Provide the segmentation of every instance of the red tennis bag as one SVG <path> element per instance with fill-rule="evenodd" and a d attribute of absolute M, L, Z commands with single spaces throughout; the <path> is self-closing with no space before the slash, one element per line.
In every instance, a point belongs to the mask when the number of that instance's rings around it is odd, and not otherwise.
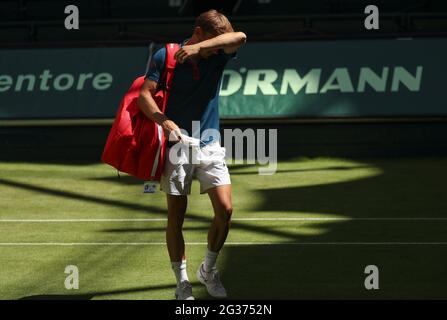
<path fill-rule="evenodd" d="M 124 172 L 143 180 L 159 180 L 163 171 L 166 146 L 166 140 L 161 126 L 149 119 L 140 109 L 137 103 L 140 90 L 144 82 L 144 76 L 140 76 L 134 81 L 122 100 L 106 142 L 101 159 L 104 163 L 108 164 L 115 168 L 119 171 Z M 170 43 L 166 45 L 166 56 L 164 69 L 157 87 L 154 99 L 161 111 L 164 112 L 167 104 L 176 63 L 174 55 L 179 48 L 178 44 Z"/>

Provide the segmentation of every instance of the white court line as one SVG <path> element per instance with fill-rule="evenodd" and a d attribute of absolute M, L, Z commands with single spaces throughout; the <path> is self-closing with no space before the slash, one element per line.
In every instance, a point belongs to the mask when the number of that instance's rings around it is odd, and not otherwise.
<path fill-rule="evenodd" d="M 395 245 L 399 246 L 406 245 L 447 245 L 447 242 L 287 242 L 283 243 L 267 242 L 226 242 L 225 246 L 238 246 L 261 245 L 267 246 L 282 245 L 308 246 L 311 245 L 384 245 L 391 246 Z M 60 242 L 21 242 L 17 243 L 0 243 L 0 246 L 164 246 L 167 244 L 163 242 L 85 242 L 74 242 L 70 243 Z M 185 245 L 207 245 L 207 242 L 189 242 Z"/>
<path fill-rule="evenodd" d="M 444 218 L 440 217 L 399 217 L 377 218 L 372 217 L 368 218 L 353 218 L 331 217 L 302 217 L 276 218 L 233 218 L 232 221 L 447 221 L 447 217 Z M 0 219 L 0 223 L 5 222 L 41 223 L 85 222 L 150 222 L 167 221 L 167 218 L 118 218 L 116 219 Z M 198 221 L 195 219 L 190 219 L 186 218 L 185 221 Z"/>

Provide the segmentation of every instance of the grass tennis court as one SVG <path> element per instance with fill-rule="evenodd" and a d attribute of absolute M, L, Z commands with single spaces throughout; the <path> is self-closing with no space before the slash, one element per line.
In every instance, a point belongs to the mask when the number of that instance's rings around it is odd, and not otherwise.
<path fill-rule="evenodd" d="M 280 162 L 274 176 L 258 176 L 256 166 L 231 165 L 230 171 L 232 175 L 234 210 L 232 228 L 218 263 L 219 269 L 230 299 L 249 298 L 273 299 L 420 298 L 447 298 L 447 159 L 393 159 L 355 160 L 319 158 L 315 159 L 298 158 Z M 0 162 L 0 299 L 63 297 L 97 299 L 173 299 L 175 284 L 165 245 L 165 197 L 163 193 L 143 194 L 141 182 L 128 176 L 117 177 L 115 170 L 103 164 L 34 164 Z M 198 284 L 195 273 L 204 255 L 207 230 L 212 215 L 211 206 L 206 195 L 200 195 L 196 181 L 189 202 L 189 208 L 184 226 L 187 245 L 188 272 L 196 299 L 210 299 L 204 287 Z M 380 270 L 380 290 L 364 289 L 364 267 L 375 264 Z M 77 265 L 80 273 L 79 290 L 66 290 L 64 285 L 66 265 Z"/>

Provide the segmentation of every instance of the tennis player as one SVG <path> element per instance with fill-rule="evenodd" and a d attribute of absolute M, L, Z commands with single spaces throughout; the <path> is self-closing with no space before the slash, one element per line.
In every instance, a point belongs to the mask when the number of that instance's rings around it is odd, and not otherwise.
<path fill-rule="evenodd" d="M 161 190 L 167 194 L 168 219 L 166 233 L 166 241 L 173 271 L 177 281 L 176 298 L 180 300 L 193 300 L 192 289 L 187 273 L 184 237 L 182 232 L 182 228 L 187 207 L 187 197 L 190 193 L 193 175 L 199 180 L 201 194 L 207 193 L 214 209 L 214 217 L 208 232 L 208 244 L 204 259 L 196 274 L 199 281 L 206 286 L 208 293 L 215 298 L 225 298 L 227 293 L 219 277 L 216 262 L 228 234 L 232 212 L 231 185 L 229 173 L 224 159 L 225 154 L 218 138 L 212 135 L 203 135 L 204 131 L 219 131 L 218 99 L 222 74 L 227 62 L 236 56 L 236 50 L 247 41 L 244 32 L 235 32 L 226 16 L 213 9 L 201 14 L 196 20 L 192 36 L 183 42 L 175 55 L 177 63 L 175 70 L 169 98 L 165 113 L 161 113 L 153 98 L 158 82 L 163 71 L 166 49 L 162 48 L 155 53 L 139 97 L 138 104 L 147 117 L 158 123 L 171 138 L 176 136 L 177 141 L 169 141 L 164 171 L 160 183 Z M 199 136 L 202 159 L 198 164 L 189 157 L 187 161 L 173 161 L 169 155 L 176 143 L 183 143 L 181 138 L 186 132 L 191 136 Z M 199 127 L 193 125 L 199 121 Z M 210 162 L 205 158 L 210 157 Z"/>

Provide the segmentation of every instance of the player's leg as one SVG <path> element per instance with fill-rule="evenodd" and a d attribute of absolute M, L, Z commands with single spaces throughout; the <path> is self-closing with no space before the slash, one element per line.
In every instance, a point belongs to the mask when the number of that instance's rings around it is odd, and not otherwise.
<path fill-rule="evenodd" d="M 216 266 L 217 257 L 228 235 L 232 213 L 231 184 L 229 173 L 225 161 L 223 148 L 217 143 L 206 147 L 202 150 L 203 156 L 209 158 L 204 160 L 204 164 L 197 167 L 196 173 L 201 185 L 201 193 L 208 193 L 210 199 L 214 210 L 214 216 L 208 234 L 208 244 L 204 261 L 197 272 L 197 277 L 202 284 L 205 284 L 210 295 L 217 298 L 222 298 L 226 297 L 226 292 L 219 278 Z"/>
<path fill-rule="evenodd" d="M 182 229 L 183 224 L 187 206 L 187 196 L 177 195 L 173 195 L 167 194 L 168 219 L 167 223 L 166 234 L 166 241 L 169 255 L 172 262 L 177 262 L 181 261 L 185 259 L 185 246 Z"/>
<path fill-rule="evenodd" d="M 213 206 L 214 213 L 214 217 L 208 233 L 208 249 L 212 252 L 219 252 L 224 244 L 229 231 L 233 207 L 232 209 L 231 192 L 231 185 L 221 185 L 208 190 L 208 194 Z M 211 260 L 208 264 L 205 259 L 205 270 L 210 271 L 214 266 L 214 261 Z"/>
<path fill-rule="evenodd" d="M 221 185 L 208 190 L 208 194 L 212 203 L 214 211 L 214 217 L 208 233 L 208 244 L 204 260 L 197 271 L 197 277 L 200 282 L 205 285 L 209 294 L 216 298 L 226 298 L 227 294 L 225 289 L 220 280 L 216 265 L 216 262 L 220 251 L 223 246 L 229 231 L 232 213 L 231 192 L 231 185 Z"/>
<path fill-rule="evenodd" d="M 168 220 L 166 230 L 166 241 L 172 268 L 174 272 L 177 281 L 176 294 L 177 299 L 193 299 L 192 294 L 192 288 L 189 282 L 186 269 L 186 263 L 185 246 L 182 229 L 187 206 L 187 195 L 189 194 L 192 181 L 192 166 L 188 164 L 180 164 L 172 163 L 168 156 L 160 183 L 161 189 L 167 194 Z"/>
<path fill-rule="evenodd" d="M 168 219 L 166 231 L 166 241 L 172 269 L 175 275 L 177 283 L 176 292 L 176 298 L 182 300 L 186 299 L 188 300 L 193 299 L 192 294 L 192 288 L 189 282 L 189 279 L 187 275 L 186 265 L 185 246 L 182 229 L 187 206 L 187 196 L 181 195 L 173 195 L 167 194 L 168 214 Z"/>

